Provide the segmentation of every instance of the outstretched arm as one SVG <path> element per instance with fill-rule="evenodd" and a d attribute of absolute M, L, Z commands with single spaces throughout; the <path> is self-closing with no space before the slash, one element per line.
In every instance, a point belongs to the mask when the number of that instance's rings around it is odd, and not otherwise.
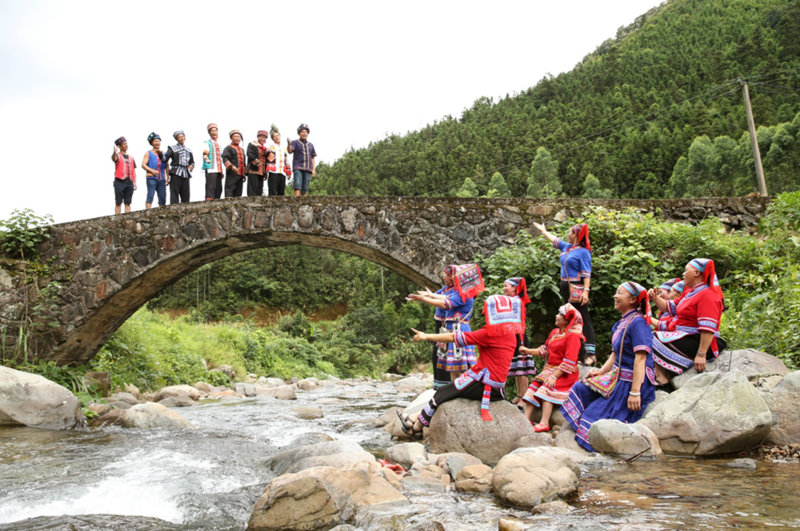
<path fill-rule="evenodd" d="M 425 341 L 447 343 L 452 343 L 454 340 L 454 333 L 442 333 L 432 334 L 421 332 L 413 328 L 411 329 L 415 334 L 412 339 L 414 342 Z"/>
<path fill-rule="evenodd" d="M 548 231 L 543 224 L 534 222 L 533 225 L 538 231 L 552 243 L 558 238 Z"/>

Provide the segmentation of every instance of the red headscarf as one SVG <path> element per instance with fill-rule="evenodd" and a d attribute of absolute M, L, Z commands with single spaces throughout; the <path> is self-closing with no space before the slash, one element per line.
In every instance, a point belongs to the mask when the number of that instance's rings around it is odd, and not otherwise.
<path fill-rule="evenodd" d="M 570 229 L 577 234 L 577 243 L 585 248 L 591 252 L 591 246 L 589 238 L 589 231 L 588 224 L 584 223 L 579 224 L 575 225 Z"/>
<path fill-rule="evenodd" d="M 524 324 L 522 310 L 523 306 L 520 298 L 501 295 L 491 295 L 485 300 L 483 310 L 485 317 L 485 327 L 489 336 L 496 336 L 510 334 L 517 334 L 522 324 L 524 330 Z"/>
<path fill-rule="evenodd" d="M 649 295 L 646 289 L 638 283 L 629 281 L 622 284 L 623 287 L 632 295 L 637 299 L 637 310 L 643 314 L 648 325 L 652 323 L 651 310 L 649 300 Z"/>
<path fill-rule="evenodd" d="M 690 261 L 689 265 L 702 273 L 703 282 L 707 285 L 722 298 L 725 298 L 715 271 L 715 262 L 711 259 L 697 258 Z"/>
<path fill-rule="evenodd" d="M 568 322 L 568 323 L 564 330 L 565 333 L 569 333 L 578 334 L 585 341 L 585 337 L 583 334 L 583 320 L 579 311 L 571 304 L 568 303 L 561 306 L 558 311 Z"/>

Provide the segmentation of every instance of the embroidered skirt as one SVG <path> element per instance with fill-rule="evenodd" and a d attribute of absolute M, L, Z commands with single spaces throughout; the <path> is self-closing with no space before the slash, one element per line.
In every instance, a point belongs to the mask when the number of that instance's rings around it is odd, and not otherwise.
<path fill-rule="evenodd" d="M 701 336 L 700 334 L 688 334 L 678 331 L 673 332 L 658 332 L 654 333 L 652 342 L 654 362 L 670 373 L 678 375 L 694 366 L 694 358 L 699 348 Z M 710 346 L 706 355 L 706 360 L 715 360 L 720 351 L 725 349 L 726 343 L 723 339 L 716 337 L 717 348 L 715 352 Z"/>
<path fill-rule="evenodd" d="M 556 380 L 554 387 L 550 388 L 544 385 L 545 381 L 559 366 L 545 366 L 542 372 L 534 377 L 528 389 L 523 397 L 523 400 L 537 407 L 541 406 L 540 400 L 544 400 L 560 406 L 566 399 L 571 389 L 578 378 L 578 373 L 564 374 Z"/>
<path fill-rule="evenodd" d="M 454 342 L 445 344 L 440 344 L 436 368 L 444 370 L 448 372 L 462 372 L 467 370 L 478 361 L 477 360 L 474 345 L 467 345 L 463 347 L 457 347 Z M 447 322 L 443 328 L 450 332 L 454 332 L 458 331 L 467 332 L 471 331 L 469 324 L 464 322 L 460 323 Z"/>
<path fill-rule="evenodd" d="M 521 376 L 536 375 L 537 369 L 533 356 L 527 355 L 520 352 L 519 347 L 515 352 L 511 362 L 508 374 L 510 376 Z"/>

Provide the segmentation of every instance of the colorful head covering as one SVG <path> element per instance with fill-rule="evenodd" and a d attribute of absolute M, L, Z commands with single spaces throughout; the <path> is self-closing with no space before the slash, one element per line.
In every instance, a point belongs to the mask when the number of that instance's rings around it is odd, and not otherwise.
<path fill-rule="evenodd" d="M 671 290 L 674 285 L 679 282 L 680 282 L 680 278 L 674 278 L 676 279 L 671 279 L 665 282 L 660 285 L 659 289 L 663 289 L 667 291 Z"/>
<path fill-rule="evenodd" d="M 703 282 L 707 285 L 723 299 L 724 295 L 721 289 L 718 278 L 715 272 L 715 262 L 711 259 L 697 258 L 690 261 L 688 265 L 696 269 L 702 273 Z"/>
<path fill-rule="evenodd" d="M 271 124 L 269 133 L 270 139 L 276 133 L 280 133 L 279 129 L 278 128 L 275 124 Z"/>
<path fill-rule="evenodd" d="M 209 133 L 212 128 L 217 128 L 218 130 L 218 125 L 215 123 L 209 123 L 207 126 L 207 131 L 209 131 Z"/>
<path fill-rule="evenodd" d="M 173 133 L 173 137 L 176 141 L 178 138 L 178 136 L 183 134 L 185 137 L 185 134 L 183 130 L 178 130 Z"/>
<path fill-rule="evenodd" d="M 152 145 L 154 141 L 154 140 L 159 139 L 157 140 L 161 140 L 161 138 L 157 133 L 153 132 L 152 132 L 148 135 L 147 140 L 150 145 Z"/>
<path fill-rule="evenodd" d="M 684 280 L 683 282 L 682 280 L 672 285 L 671 290 L 673 290 L 680 294 L 682 294 L 684 290 L 685 286 Z"/>
<path fill-rule="evenodd" d="M 485 300 L 483 311 L 485 318 L 485 327 L 489 336 L 496 336 L 510 334 L 516 334 L 522 321 L 522 300 L 518 297 L 511 297 L 504 295 L 491 295 Z"/>
<path fill-rule="evenodd" d="M 637 309 L 645 318 L 648 325 L 650 325 L 652 320 L 648 293 L 646 289 L 638 283 L 629 281 L 622 284 L 621 286 L 625 288 L 632 296 L 636 297 L 637 303 Z"/>
<path fill-rule="evenodd" d="M 243 136 L 239 130 L 235 129 L 229 132 L 229 137 L 232 139 L 234 135 L 235 134 L 239 134 L 241 139 L 243 139 Z"/>
<path fill-rule="evenodd" d="M 473 297 L 484 291 L 485 287 L 482 278 L 481 272 L 478 264 L 464 264 L 451 266 L 454 286 L 463 300 Z"/>
<path fill-rule="evenodd" d="M 263 136 L 265 137 L 269 137 L 269 135 L 267 131 L 265 130 L 258 130 L 256 136 L 259 137 Z"/>
<path fill-rule="evenodd" d="M 530 303 L 531 301 L 527 293 L 526 280 L 522 277 L 512 277 L 503 281 L 516 289 L 514 295 L 520 299 L 522 303 L 522 313 L 520 327 L 518 331 L 521 338 L 523 338 L 525 334 L 526 322 L 526 305 Z"/>
<path fill-rule="evenodd" d="M 298 134 L 304 129 L 308 132 L 310 133 L 310 129 L 308 125 L 304 123 L 302 123 L 298 126 L 297 131 Z"/>
<path fill-rule="evenodd" d="M 589 231 L 588 224 L 584 223 L 573 225 L 570 230 L 573 231 L 577 234 L 577 241 L 578 245 L 582 246 L 591 252 L 591 246 L 589 238 Z"/>
<path fill-rule="evenodd" d="M 568 303 L 561 306 L 558 311 L 568 322 L 564 332 L 569 333 L 579 334 L 581 338 L 585 340 L 585 336 L 583 334 L 583 320 L 579 311 L 572 304 Z"/>
<path fill-rule="evenodd" d="M 126 138 L 123 136 L 122 136 L 117 139 L 114 142 L 116 146 L 120 146 L 122 143 L 126 142 Z"/>

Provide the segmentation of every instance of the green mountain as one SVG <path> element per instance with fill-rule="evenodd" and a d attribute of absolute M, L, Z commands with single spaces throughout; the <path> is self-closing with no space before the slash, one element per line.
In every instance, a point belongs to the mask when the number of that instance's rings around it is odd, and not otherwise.
<path fill-rule="evenodd" d="M 329 194 L 408 195 L 473 195 L 476 189 L 480 195 L 544 195 L 642 197 L 742 194 L 757 190 L 739 77 L 748 81 L 770 193 L 800 188 L 800 0 L 672 0 L 642 15 L 586 57 L 570 72 L 544 79 L 525 92 L 496 101 L 480 98 L 457 119 L 449 117 L 405 136 L 393 136 L 347 153 L 331 165 L 321 165 L 312 192 Z"/>

